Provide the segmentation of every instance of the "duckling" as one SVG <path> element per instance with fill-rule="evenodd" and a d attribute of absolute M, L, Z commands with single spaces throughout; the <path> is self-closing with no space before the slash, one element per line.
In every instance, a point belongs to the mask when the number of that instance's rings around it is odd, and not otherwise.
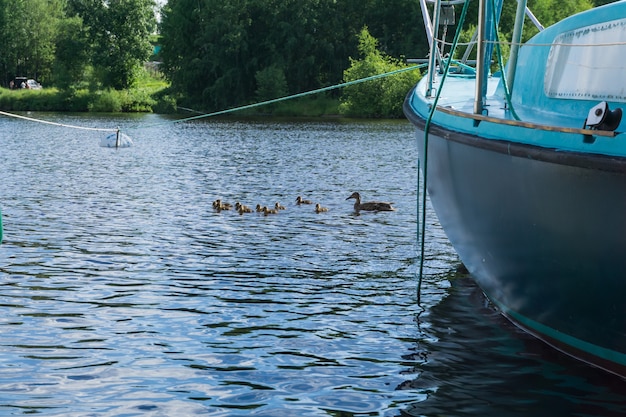
<path fill-rule="evenodd" d="M 306 204 L 312 204 L 312 201 L 310 200 L 302 199 L 301 195 L 296 198 L 296 203 L 297 205 Z"/>
<path fill-rule="evenodd" d="M 266 216 L 270 214 L 278 214 L 278 210 L 274 209 L 268 209 L 265 205 L 263 208 L 263 212 L 265 216 Z"/>
<path fill-rule="evenodd" d="M 391 205 L 395 203 L 374 201 L 370 202 L 361 203 L 360 194 L 357 192 L 353 192 L 346 200 L 353 198 L 356 200 L 354 204 L 354 209 L 357 213 L 361 210 L 368 211 L 396 211 Z"/>
<path fill-rule="evenodd" d="M 257 204 L 255 209 L 257 213 L 258 212 L 262 212 L 263 210 L 263 209 L 260 204 Z"/>
<path fill-rule="evenodd" d="M 221 211 L 222 210 L 230 210 L 232 207 L 232 205 L 228 203 L 224 202 L 221 201 L 221 199 L 217 199 L 214 203 L 214 208 Z"/>
<path fill-rule="evenodd" d="M 328 212 L 328 208 L 324 207 L 322 207 L 318 202 L 315 206 L 315 212 L 318 213 L 324 212 Z"/>
<path fill-rule="evenodd" d="M 278 210 L 284 210 L 287 209 L 278 202 L 276 202 L 275 205 L 275 209 Z"/>
<path fill-rule="evenodd" d="M 238 214 L 251 213 L 254 211 L 249 207 L 244 205 L 239 205 L 239 208 L 236 210 L 240 213 Z"/>

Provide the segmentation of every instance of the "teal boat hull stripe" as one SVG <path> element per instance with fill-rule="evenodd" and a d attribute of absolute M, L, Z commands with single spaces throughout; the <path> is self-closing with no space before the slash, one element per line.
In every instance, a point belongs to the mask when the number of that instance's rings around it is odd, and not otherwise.
<path fill-rule="evenodd" d="M 586 353 L 600 359 L 626 368 L 626 355 L 615 351 L 603 348 L 576 338 L 558 331 L 533 320 L 512 310 L 493 298 L 488 297 L 500 310 L 501 312 L 513 322 L 532 334 L 566 353 L 588 362 L 597 363 L 598 361 L 591 361 L 580 353 Z M 613 366 L 606 366 L 606 368 L 613 368 Z M 606 369 L 610 371 L 613 369 Z"/>

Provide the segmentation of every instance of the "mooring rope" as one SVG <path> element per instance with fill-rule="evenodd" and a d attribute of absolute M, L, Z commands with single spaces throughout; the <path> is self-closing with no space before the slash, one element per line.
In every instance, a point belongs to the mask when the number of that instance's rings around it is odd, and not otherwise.
<path fill-rule="evenodd" d="M 179 123 L 236 112 L 276 103 L 288 100 L 307 96 L 337 89 L 390 76 L 401 73 L 415 70 L 423 67 L 427 64 L 421 64 L 402 68 L 388 72 L 334 85 L 304 92 L 282 97 L 228 109 L 209 113 L 203 113 L 195 116 L 169 121 L 128 128 L 126 129 L 135 129 L 158 126 L 165 124 L 175 123 Z M 182 109 L 199 113 L 193 109 L 182 108 Z"/>
<path fill-rule="evenodd" d="M 202 113 L 188 108 L 180 107 L 181 109 L 201 114 L 195 116 L 174 120 L 133 127 L 127 127 L 126 130 L 135 130 L 143 128 L 159 126 L 165 124 L 180 123 L 210 117 L 217 116 L 267 105 L 328 91 L 382 78 L 405 72 L 412 71 L 424 67 L 426 64 L 420 64 L 397 69 L 392 71 L 330 86 L 291 95 L 233 108 L 209 113 Z M 110 132 L 119 132 L 120 128 L 95 128 L 66 124 L 53 122 L 2 111 L 0 111 L 0 114 L 7 116 L 26 120 L 41 123 L 69 128 L 95 131 Z"/>
<path fill-rule="evenodd" d="M 29 117 L 11 113 L 0 111 L 0 114 L 10 117 L 22 119 L 35 122 L 63 127 L 77 129 L 88 130 L 93 131 L 112 132 L 116 132 L 120 129 L 86 127 L 82 126 L 72 125 L 60 123 Z"/>

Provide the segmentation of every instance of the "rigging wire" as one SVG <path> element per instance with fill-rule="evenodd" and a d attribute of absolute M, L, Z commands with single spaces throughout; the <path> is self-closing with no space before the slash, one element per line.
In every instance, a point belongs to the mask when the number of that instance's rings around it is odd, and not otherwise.
<path fill-rule="evenodd" d="M 427 176 L 428 148 L 428 134 L 431 122 L 437 107 L 437 103 L 441 93 L 443 85 L 452 63 L 452 59 L 448 59 L 445 65 L 445 69 L 441 78 L 440 85 L 434 99 L 424 128 L 423 175 L 422 205 L 421 218 L 421 225 L 418 220 L 418 227 L 421 227 L 419 235 L 420 243 L 420 260 L 418 277 L 417 296 L 417 303 L 421 308 L 421 286 L 423 279 L 425 246 L 426 203 Z M 457 44 L 468 8 L 470 2 L 468 1 L 464 4 L 450 52 L 451 58 L 454 54 Z M 435 68 L 430 68 L 431 72 Z"/>
<path fill-rule="evenodd" d="M 500 46 L 498 30 L 497 23 L 497 19 L 495 7 L 493 0 L 489 0 L 491 1 L 492 16 L 493 24 L 494 24 L 495 44 L 496 54 L 498 59 L 498 63 L 500 70 L 502 83 L 508 108 L 515 120 L 521 120 L 517 114 L 515 110 L 511 101 L 511 94 L 510 90 L 508 86 L 508 81 L 506 76 L 504 72 L 504 65 Z"/>

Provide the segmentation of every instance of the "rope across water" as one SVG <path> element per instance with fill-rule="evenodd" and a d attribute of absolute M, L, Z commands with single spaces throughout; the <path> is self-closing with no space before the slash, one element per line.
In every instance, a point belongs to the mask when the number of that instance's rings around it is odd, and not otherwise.
<path fill-rule="evenodd" d="M 180 123 L 194 120 L 222 115 L 250 109 L 293 99 L 307 96 L 346 87 L 357 84 L 387 77 L 401 73 L 415 70 L 423 67 L 425 65 L 414 65 L 388 72 L 334 85 L 296 94 L 233 108 L 210 113 L 205 113 L 185 118 L 132 127 L 127 127 L 126 130 L 136 130 L 144 128 L 176 123 Z M 119 128 L 94 128 L 53 122 L 2 111 L 0 111 L 0 114 L 5 116 L 23 119 L 25 120 L 68 128 L 107 132 L 119 132 Z"/>
<path fill-rule="evenodd" d="M 181 119 L 148 125 L 142 127 L 152 127 L 164 124 L 185 122 L 204 118 L 217 116 L 244 110 L 255 108 L 284 101 L 316 94 L 341 88 L 365 82 L 388 77 L 393 75 L 418 69 L 424 67 L 424 65 L 415 65 L 388 72 L 334 85 L 283 97 L 260 102 L 210 113 L 202 114 Z"/>
<path fill-rule="evenodd" d="M 116 127 L 115 129 L 109 128 L 98 128 L 88 127 L 73 125 L 65 124 L 38 119 L 1 111 L 0 110 L 0 114 L 10 117 L 22 119 L 30 121 L 35 122 L 57 126 L 62 127 L 77 129 L 94 131 L 111 132 L 117 132 L 118 130 Z"/>

